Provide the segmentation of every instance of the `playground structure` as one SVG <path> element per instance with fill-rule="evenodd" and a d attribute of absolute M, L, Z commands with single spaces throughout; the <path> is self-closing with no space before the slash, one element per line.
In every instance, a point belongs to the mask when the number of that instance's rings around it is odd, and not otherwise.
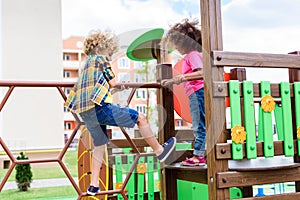
<path fill-rule="evenodd" d="M 230 199 L 231 188 L 240 188 L 245 199 L 254 199 L 252 185 L 288 182 L 295 182 L 295 193 L 257 197 L 257 199 L 296 199 L 300 198 L 299 147 L 297 134 L 300 132 L 300 55 L 291 55 L 226 52 L 222 48 L 221 7 L 220 0 L 201 0 L 201 17 L 203 44 L 206 119 L 207 133 L 207 167 L 182 167 L 177 162 L 190 155 L 191 151 L 176 151 L 174 164 L 162 166 L 160 179 L 161 195 L 163 199 L 170 200 L 178 199 L 179 186 L 177 180 L 190 181 L 207 185 L 208 191 L 207 195 L 209 200 L 217 200 Z M 174 117 L 174 106 L 172 90 L 161 87 L 159 82 L 163 79 L 172 78 L 172 66 L 168 64 L 158 64 L 157 69 L 157 83 L 150 83 L 142 84 L 130 83 L 126 85 L 133 89 L 129 99 L 134 95 L 134 88 L 158 88 L 158 104 L 162 105 L 167 112 L 158 114 L 159 120 L 166 118 L 166 122 L 159 133 L 159 141 L 162 142 L 175 135 L 181 141 L 193 140 L 190 136 L 175 130 L 173 121 Z M 138 148 L 147 146 L 142 139 L 130 139 L 125 130 L 121 129 L 128 140 L 112 140 L 109 149 L 114 147 L 123 148 L 131 147 L 134 149 L 135 157 L 128 159 L 129 163 L 126 179 L 122 180 L 119 188 L 110 185 L 108 191 L 101 191 L 101 195 L 105 194 L 109 195 L 116 194 L 125 199 L 131 199 L 128 186 L 133 172 L 144 157 L 150 157 L 154 155 L 142 153 Z M 232 71 L 231 81 L 224 81 L 224 66 L 248 68 L 247 67 L 289 68 L 289 82 L 274 84 L 264 81 L 257 83 L 245 80 L 245 74 L 243 70 L 237 69 Z M 88 198 L 72 178 L 62 159 L 77 132 L 82 124 L 76 115 L 74 116 L 78 124 L 59 156 L 55 159 L 17 161 L 4 142 L 0 137 L 0 144 L 11 159 L 12 164 L 0 185 L 0 192 L 16 164 L 46 162 L 58 162 L 66 174 L 78 194 L 78 199 Z M 270 127 L 271 113 L 260 110 L 259 141 L 256 141 L 256 136 L 254 114 L 254 103 L 259 103 L 267 95 L 273 97 L 276 104 L 281 106 L 275 107 L 278 117 L 276 123 L 280 135 L 278 141 L 273 141 L 273 133 Z M 1 81 L 0 86 L 9 88 L 0 105 L 1 110 L 15 87 L 56 87 L 63 98 L 67 99 L 61 87 L 72 87 L 73 83 L 33 82 L 17 82 Z M 232 128 L 237 126 L 244 127 L 246 132 L 246 140 L 241 144 L 233 142 L 227 142 L 230 135 L 225 125 L 226 119 L 226 106 L 225 101 L 226 97 L 230 97 L 231 109 L 231 122 Z M 160 52 L 154 45 L 150 48 L 159 63 L 163 60 L 166 52 Z M 116 159 L 108 158 L 110 164 L 119 165 L 124 158 L 117 155 Z M 147 199 L 160 199 L 158 194 L 148 190 Z M 145 190 L 141 190 L 139 194 L 143 194 Z"/>

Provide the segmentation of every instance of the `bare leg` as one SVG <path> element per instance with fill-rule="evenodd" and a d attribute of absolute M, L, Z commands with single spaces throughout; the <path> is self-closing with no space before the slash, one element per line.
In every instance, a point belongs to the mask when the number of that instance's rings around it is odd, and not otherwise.
<path fill-rule="evenodd" d="M 91 185 L 96 186 L 94 187 L 99 187 L 99 181 L 98 179 L 100 171 L 102 165 L 102 161 L 104 154 L 105 149 L 105 145 L 100 145 L 102 146 L 96 146 L 94 149 L 94 151 L 92 157 L 92 178 Z"/>
<path fill-rule="evenodd" d="M 145 116 L 141 114 L 140 113 L 138 119 L 137 123 L 139 127 L 141 134 L 146 142 L 147 142 L 154 151 L 156 155 L 160 155 L 163 151 L 163 148 L 159 143 L 155 137 L 154 134 L 146 120 Z"/>

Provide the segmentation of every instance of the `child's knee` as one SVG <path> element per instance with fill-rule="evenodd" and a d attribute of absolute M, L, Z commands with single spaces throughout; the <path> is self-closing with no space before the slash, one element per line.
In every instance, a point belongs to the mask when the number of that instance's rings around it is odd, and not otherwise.
<path fill-rule="evenodd" d="M 141 114 L 139 114 L 137 122 L 138 126 L 143 126 L 147 125 L 147 121 L 145 115 Z"/>

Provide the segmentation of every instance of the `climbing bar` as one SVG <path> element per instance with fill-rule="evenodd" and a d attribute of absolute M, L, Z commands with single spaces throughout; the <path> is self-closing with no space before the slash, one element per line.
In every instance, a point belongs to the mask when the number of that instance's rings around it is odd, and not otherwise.
<path fill-rule="evenodd" d="M 273 157 L 274 155 L 273 135 L 272 122 L 272 114 L 271 112 L 267 112 L 263 110 L 262 111 L 262 116 L 261 120 L 262 120 L 263 134 L 264 148 L 265 157 Z M 270 81 L 262 81 L 260 82 L 261 90 L 261 96 L 262 98 L 266 96 L 264 95 L 271 95 Z"/>
<path fill-rule="evenodd" d="M 229 83 L 230 103 L 230 108 L 231 124 L 231 128 L 233 128 L 236 126 L 241 126 L 241 115 L 240 96 L 239 81 L 235 80 L 230 80 Z M 242 144 L 233 142 L 232 140 L 232 153 L 233 159 L 243 159 L 243 148 Z"/>
<path fill-rule="evenodd" d="M 300 155 L 300 138 L 299 140 L 297 132 L 298 133 L 300 133 L 300 82 L 295 82 L 294 85 L 295 106 L 296 125 L 297 137 L 298 139 L 297 138 L 298 148 L 298 155 Z"/>
<path fill-rule="evenodd" d="M 243 83 L 243 87 L 244 107 L 244 115 L 245 121 L 246 139 L 246 148 L 247 158 L 250 159 L 256 158 L 257 156 L 256 151 L 257 153 L 256 144 L 256 138 L 255 119 L 254 107 L 253 88 L 253 83 L 250 81 L 244 81 Z"/>
<path fill-rule="evenodd" d="M 213 53 L 214 65 L 219 66 L 228 66 L 251 67 L 257 67 L 284 68 L 300 68 L 300 56 L 296 56 L 291 54 L 278 54 L 256 53 L 247 53 L 235 52 L 217 51 L 213 51 Z"/>
<path fill-rule="evenodd" d="M 281 95 L 283 120 L 283 126 L 284 132 L 283 130 L 284 144 L 284 150 L 285 156 L 294 156 L 293 136 L 292 117 L 291 107 L 290 90 L 289 83 L 287 82 L 282 82 L 280 83 L 281 87 Z"/>

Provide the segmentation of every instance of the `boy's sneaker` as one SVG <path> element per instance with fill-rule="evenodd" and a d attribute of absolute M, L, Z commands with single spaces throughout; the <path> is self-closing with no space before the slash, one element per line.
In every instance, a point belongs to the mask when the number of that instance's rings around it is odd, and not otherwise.
<path fill-rule="evenodd" d="M 169 156 L 173 151 L 175 149 L 176 143 L 176 139 L 177 138 L 173 137 L 171 138 L 166 142 L 162 145 L 164 149 L 163 152 L 159 155 L 156 157 L 161 161 L 159 162 L 164 162 Z"/>
<path fill-rule="evenodd" d="M 87 190 L 87 194 L 92 195 L 92 196 L 96 195 L 96 193 L 100 192 L 100 187 L 95 187 L 91 185 L 90 185 Z"/>

